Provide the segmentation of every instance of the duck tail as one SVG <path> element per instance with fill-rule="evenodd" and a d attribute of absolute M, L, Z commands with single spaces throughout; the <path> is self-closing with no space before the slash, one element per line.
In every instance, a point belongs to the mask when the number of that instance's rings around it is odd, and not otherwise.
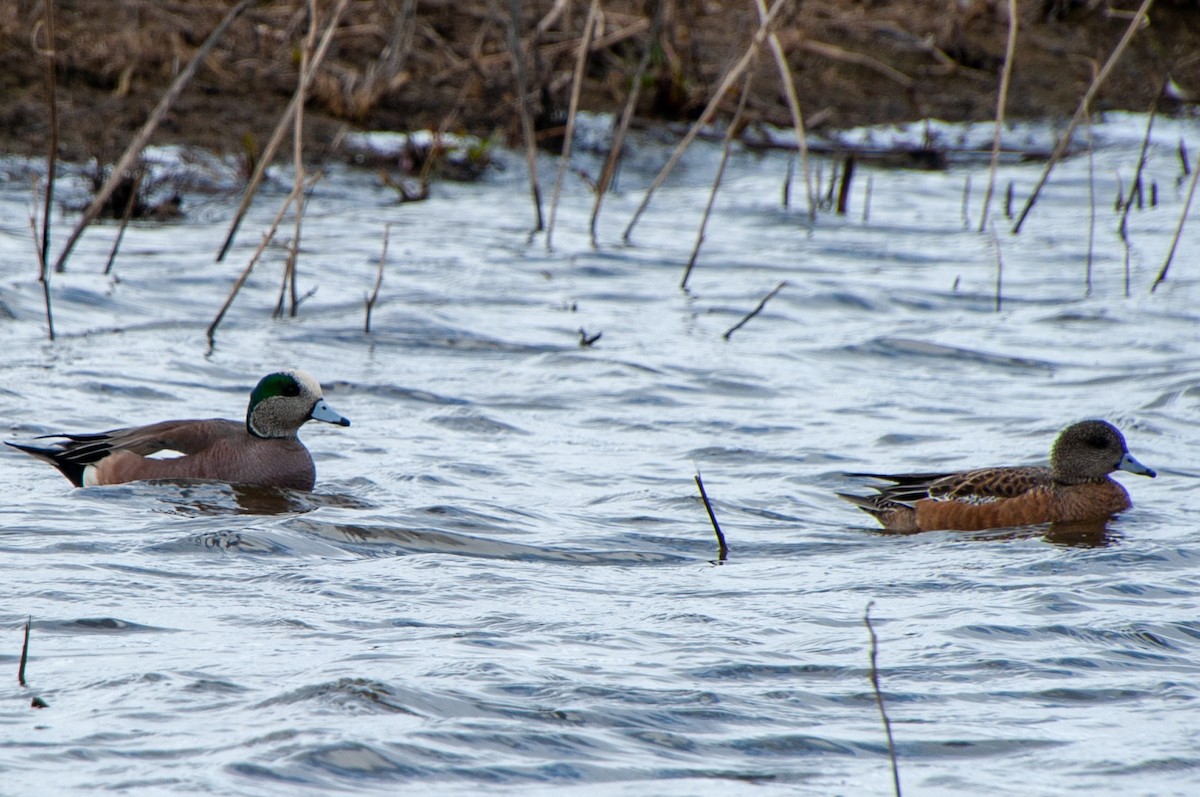
<path fill-rule="evenodd" d="M 85 469 L 88 464 L 71 458 L 69 450 L 58 447 L 42 447 L 16 443 L 5 441 L 7 445 L 24 452 L 55 467 L 76 487 L 82 487 Z"/>

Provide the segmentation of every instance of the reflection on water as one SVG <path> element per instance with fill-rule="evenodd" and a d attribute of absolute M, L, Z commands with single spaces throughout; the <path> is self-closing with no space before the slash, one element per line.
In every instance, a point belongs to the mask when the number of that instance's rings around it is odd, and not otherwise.
<path fill-rule="evenodd" d="M 655 198 L 627 247 L 619 237 L 664 151 L 644 141 L 600 219 L 597 249 L 586 232 L 592 200 L 584 181 L 567 181 L 551 253 L 533 237 L 520 157 L 478 185 L 438 184 L 430 201 L 399 206 L 373 175 L 332 166 L 307 207 L 297 289 L 305 298 L 296 318 L 273 319 L 286 252 L 271 245 L 232 306 L 209 353 L 203 334 L 288 190 L 269 186 L 226 262 L 212 262 L 238 198 L 185 195 L 183 222 L 127 230 L 113 275 L 102 275 L 115 229 L 94 227 L 50 285 L 59 340 L 49 345 L 27 226 L 28 177 L 0 182 L 0 300 L 4 340 L 0 404 L 10 440 L 65 428 L 108 428 L 164 418 L 223 416 L 267 369 L 303 366 L 356 423 L 349 431 L 305 430 L 319 475 L 312 494 L 207 483 L 136 484 L 72 491 L 54 471 L 15 453 L 1 457 L 8 487 L 0 513 L 0 621 L 11 632 L 0 658 L 16 668 L 24 619 L 34 616 L 24 690 L 9 683 L 0 756 L 5 793 L 186 792 L 265 794 L 420 791 L 600 794 L 889 793 L 890 771 L 868 670 L 863 608 L 873 600 L 880 682 L 894 729 L 905 786 L 924 794 L 1113 792 L 1186 794 L 1200 789 L 1192 706 L 1200 696 L 1194 445 L 1200 381 L 1196 344 L 1196 277 L 1182 256 L 1166 285 L 1147 293 L 1184 206 L 1177 147 L 1195 138 L 1194 123 L 1158 118 L 1143 179 L 1158 186 L 1158 203 L 1130 213 L 1127 253 L 1108 200 L 1133 178 L 1145 121 L 1118 117 L 1095 127 L 1096 238 L 1089 242 L 1088 159 L 1064 161 L 1019 237 L 997 215 L 995 241 L 962 219 L 978 207 L 983 175 L 971 164 L 936 173 L 860 169 L 845 218 L 778 207 L 787 158 L 778 152 L 735 155 L 685 294 L 677 289 L 720 153 L 694 148 Z M 1134 508 L 1106 524 L 886 536 L 835 496 L 849 471 L 952 471 L 981 462 L 1020 462 L 1072 420 L 1111 419 L 1143 460 L 1165 466 L 1157 481 L 1129 480 Z M 362 317 L 388 224 L 391 243 L 369 336 Z M 721 568 L 711 523 L 692 478 L 699 471 L 730 550 Z M 1041 168 L 1011 162 L 999 182 L 1027 192 Z M 789 284 L 727 342 L 721 336 L 784 279 Z M 1196 251 L 1200 227 L 1187 225 L 1177 251 Z M 997 246 L 1003 265 L 1003 312 L 995 312 Z M 593 175 L 599 164 L 583 153 L 574 167 Z M 1094 743 L 1121 727 L 1121 745 Z M 51 707 L 29 710 L 30 689 Z M 581 348 L 578 329 L 603 336 Z"/>

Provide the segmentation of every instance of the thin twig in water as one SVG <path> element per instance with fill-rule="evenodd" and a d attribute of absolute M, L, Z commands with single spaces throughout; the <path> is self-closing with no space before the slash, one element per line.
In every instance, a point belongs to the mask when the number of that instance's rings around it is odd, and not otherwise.
<path fill-rule="evenodd" d="M 285 292 L 290 292 L 290 316 L 295 317 L 298 311 L 297 282 L 298 259 L 301 249 L 302 226 L 307 200 L 302 190 L 294 211 L 294 232 L 291 240 L 275 316 L 282 317 L 283 313 Z M 298 86 L 310 81 L 309 74 L 316 45 L 318 18 L 317 0 L 308 0 L 308 29 L 301 51 Z M 292 125 L 294 186 L 302 186 L 307 177 L 303 159 L 304 102 L 299 102 L 296 107 L 294 120 Z"/>
<path fill-rule="evenodd" d="M 1086 296 L 1092 296 L 1092 283 L 1096 221 L 1096 206 L 1094 144 L 1092 134 L 1092 128 L 1090 114 L 1085 127 L 1088 151 L 1089 224 L 1088 239 L 1085 273 Z"/>
<path fill-rule="evenodd" d="M 298 110 L 298 106 L 306 100 L 309 88 L 330 46 L 339 21 L 350 0 L 340 0 L 332 13 L 316 52 L 312 58 L 307 71 L 298 83 L 296 90 L 280 118 L 271 138 L 259 157 L 229 231 L 215 259 L 218 263 L 223 260 L 230 248 L 252 200 L 273 158 Z"/>
<path fill-rule="evenodd" d="M 1053 168 L 1066 152 L 1073 133 L 1082 120 L 1096 94 L 1129 44 L 1137 30 L 1146 22 L 1146 14 L 1154 0 L 1143 0 L 1141 7 L 1135 12 L 1125 33 L 1097 75 L 1081 100 L 1075 114 L 1060 138 L 1038 182 L 1021 212 L 1013 228 L 1013 233 L 1018 233 L 1046 183 Z"/>
<path fill-rule="evenodd" d="M 749 66 L 761 48 L 764 41 L 773 27 L 776 16 L 787 0 L 775 0 L 751 42 L 738 61 L 725 75 L 710 99 L 708 104 L 677 146 L 648 189 L 625 230 L 623 236 L 624 243 L 629 243 L 633 229 L 644 212 L 657 189 L 663 184 L 682 156 L 704 127 L 710 123 L 724 97 L 733 84 Z"/>
<path fill-rule="evenodd" d="M 108 259 L 103 273 L 108 276 L 113 268 L 116 256 L 134 209 L 137 203 L 138 193 L 146 171 L 144 168 L 140 168 L 136 172 L 128 200 Z"/>
<path fill-rule="evenodd" d="M 749 321 L 763 310 L 767 302 L 783 289 L 787 285 L 787 281 L 783 280 L 776 286 L 761 300 L 757 306 L 740 321 L 723 334 L 723 338 L 729 340 L 732 334 L 743 326 Z"/>
<path fill-rule="evenodd" d="M 42 287 L 48 327 L 48 337 L 50 341 L 55 341 L 55 335 L 53 321 L 51 296 L 49 286 L 49 269 L 39 236 L 36 205 L 36 179 L 35 181 L 35 203 L 30 215 L 30 224 L 32 235 L 32 244 L 37 255 L 38 275 L 38 280 Z"/>
<path fill-rule="evenodd" d="M 372 293 L 365 300 L 365 311 L 364 334 L 371 334 L 371 315 L 378 298 L 381 287 L 388 248 L 390 233 L 390 223 L 385 225 L 382 246 L 375 283 Z"/>
<path fill-rule="evenodd" d="M 979 231 L 985 230 L 996 178 L 1001 145 L 1001 136 L 1018 31 L 1017 0 L 1008 0 L 1008 11 L 1009 25 L 1004 64 L 1003 64 L 997 100 L 996 115 L 989 169 L 989 176 L 982 207 Z"/>
<path fill-rule="evenodd" d="M 62 271 L 69 255 L 85 229 L 96 217 L 105 203 L 144 149 L 154 131 L 213 48 L 237 16 L 258 0 L 244 0 L 232 8 L 204 42 L 173 82 L 149 118 L 139 130 L 111 171 L 110 175 L 77 222 L 55 264 L 55 271 Z"/>
<path fill-rule="evenodd" d="M 849 154 L 846 158 L 843 166 L 835 211 L 839 215 L 845 215 L 847 211 L 851 181 L 854 174 L 856 161 L 853 154 Z"/>
<path fill-rule="evenodd" d="M 542 206 L 536 160 L 536 134 L 528 103 L 528 94 L 527 79 L 518 30 L 520 25 L 522 0 L 510 0 L 510 15 L 508 35 L 517 94 L 517 106 L 526 152 L 527 165 L 530 181 L 530 190 L 535 212 L 535 223 L 534 232 L 541 232 L 544 228 Z"/>
<path fill-rule="evenodd" d="M 28 653 L 31 625 L 31 617 L 30 615 L 24 627 L 24 638 L 23 645 L 19 662 L 18 677 L 19 685 L 23 687 L 27 686 L 25 675 Z"/>
<path fill-rule="evenodd" d="M 1197 186 L 1197 179 L 1200 175 L 1200 167 L 1192 171 L 1191 179 L 1183 208 L 1167 255 L 1161 270 L 1151 287 L 1152 294 L 1160 284 L 1166 280 L 1169 267 L 1173 259 Z"/>
<path fill-rule="evenodd" d="M 59 143 L 59 123 L 57 107 L 57 61 L 55 12 L 55 0 L 46 0 L 45 7 L 46 48 L 44 52 L 47 66 L 47 98 L 50 128 L 50 137 L 41 236 L 41 256 L 43 273 L 50 255 L 51 216 Z M 47 293 L 47 312 L 49 317 L 49 306 Z M 53 340 L 53 326 L 51 322 L 51 336 Z"/>
<path fill-rule="evenodd" d="M 797 150 L 800 156 L 805 182 L 806 194 L 810 219 L 816 219 L 816 204 L 813 188 L 804 120 L 790 66 L 787 61 L 785 53 L 777 35 L 773 32 L 767 37 L 773 55 L 788 104 L 797 141 Z M 760 22 L 766 22 L 768 12 L 764 0 L 755 0 Z"/>
<path fill-rule="evenodd" d="M 596 196 L 589 224 L 591 240 L 593 247 L 597 246 L 596 234 L 597 220 L 604 197 L 612 184 L 622 154 L 624 140 L 640 95 L 641 87 L 661 32 L 666 2 L 658 2 L 646 45 L 634 76 L 630 91 L 615 130 L 606 161 L 596 188 Z"/>
<path fill-rule="evenodd" d="M 897 759 L 890 720 L 887 714 L 879 681 L 877 664 L 878 650 L 878 639 L 870 618 L 870 611 L 875 602 L 870 601 L 864 612 L 864 623 L 868 630 L 871 642 L 870 653 L 870 677 L 876 701 L 885 730 L 892 771 L 895 797 L 902 797 L 900 778 Z"/>
<path fill-rule="evenodd" d="M 553 190 L 545 244 L 548 251 L 552 249 L 552 237 L 560 195 L 571 152 L 578 108 L 582 89 L 584 71 L 590 46 L 597 24 L 599 9 L 599 0 L 592 0 L 586 18 L 577 56 L 563 144 Z"/>
<path fill-rule="evenodd" d="M 969 206 L 969 201 L 971 186 L 971 177 L 968 173 L 965 178 L 961 206 L 961 211 L 964 229 L 970 229 Z"/>
<path fill-rule="evenodd" d="M 704 239 L 707 226 L 728 161 L 734 140 L 741 126 L 741 119 L 753 80 L 753 73 L 748 71 L 735 113 L 725 132 L 722 153 L 698 231 L 696 240 L 680 284 L 681 289 L 686 290 L 688 282 Z"/>
<path fill-rule="evenodd" d="M 865 191 L 863 212 L 862 219 L 863 225 L 869 222 L 869 214 L 873 188 L 873 176 L 869 175 L 867 179 L 867 183 Z"/>
<path fill-rule="evenodd" d="M 724 562 L 728 556 L 728 548 L 725 537 L 716 518 L 713 508 L 705 490 L 702 479 L 698 471 L 694 478 L 697 485 L 703 502 L 716 536 L 718 544 L 718 557 L 717 561 Z"/>

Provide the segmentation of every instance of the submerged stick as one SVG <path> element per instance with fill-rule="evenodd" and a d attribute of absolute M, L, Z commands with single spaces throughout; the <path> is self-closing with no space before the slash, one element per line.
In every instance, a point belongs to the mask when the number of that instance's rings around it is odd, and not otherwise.
<path fill-rule="evenodd" d="M 518 30 L 520 22 L 521 0 L 510 0 L 510 22 L 508 32 L 509 46 L 512 53 L 512 62 L 517 93 L 517 108 L 524 141 L 530 180 L 530 190 L 535 213 L 535 233 L 544 229 L 543 215 L 536 160 L 536 135 L 528 104 L 527 78 L 521 48 Z"/>
<path fill-rule="evenodd" d="M 995 184 L 1001 145 L 1001 137 L 1018 31 L 1017 0 L 1008 0 L 1009 27 L 1005 55 L 998 92 L 996 113 L 988 180 L 982 207 L 979 231 L 983 232 L 985 228 Z"/>
<path fill-rule="evenodd" d="M 723 142 L 722 153 L 697 234 L 695 244 L 681 280 L 680 288 L 686 290 L 688 281 L 704 239 L 707 226 L 728 161 L 734 139 L 737 134 L 749 91 L 753 81 L 753 73 L 748 73 L 743 85 L 742 91 L 735 114 L 726 131 Z"/>
<path fill-rule="evenodd" d="M 47 173 L 41 233 L 41 250 L 40 257 L 44 274 L 49 256 L 50 247 L 52 206 L 60 132 L 57 105 L 57 53 L 55 41 L 55 0 L 46 0 L 45 7 L 46 48 L 44 52 L 47 65 L 47 98 L 50 128 L 50 139 L 47 160 Z M 49 317 L 49 298 L 47 293 L 47 312 Z M 52 322 L 50 338 L 53 340 Z"/>
<path fill-rule="evenodd" d="M 783 289 L 787 284 L 787 280 L 782 281 L 765 296 L 753 310 L 749 313 L 740 321 L 723 334 L 724 340 L 729 340 L 732 334 L 743 326 L 749 321 L 763 310 L 767 302 Z"/>
<path fill-rule="evenodd" d="M 880 685 L 877 665 L 878 649 L 878 639 L 870 618 L 870 611 L 875 601 L 869 601 L 864 612 L 864 623 L 868 630 L 870 638 L 870 668 L 869 675 L 874 694 L 886 735 L 889 754 L 892 770 L 894 792 L 897 797 L 902 797 L 899 770 L 890 720 L 887 714 Z"/>
<path fill-rule="evenodd" d="M 235 19 L 257 0 L 243 0 L 230 10 L 199 48 L 165 93 L 149 118 L 138 131 L 112 170 L 110 175 L 84 212 L 69 237 L 55 264 L 55 271 L 62 271 L 68 257 L 87 226 L 94 220 L 125 174 L 144 149 L 153 133 L 202 63 Z"/>
<path fill-rule="evenodd" d="M 571 152 L 576 119 L 582 88 L 584 71 L 591 42 L 596 28 L 599 10 L 599 0 L 592 0 L 585 21 L 576 62 L 563 144 L 552 195 L 549 221 L 547 227 L 545 244 L 548 251 L 552 248 L 552 237 L 560 195 Z"/>
<path fill-rule="evenodd" d="M 1013 233 L 1018 233 L 1046 183 L 1052 170 L 1065 153 L 1069 145 L 1071 137 L 1098 91 L 1129 44 L 1137 30 L 1145 23 L 1147 13 L 1154 0 L 1143 0 L 1142 5 L 1135 13 L 1125 33 L 1087 90 L 1066 130 L 1062 134 L 1034 190 L 1028 199 L 1013 228 Z"/>
<path fill-rule="evenodd" d="M 655 192 L 665 181 L 686 150 L 700 133 L 701 129 L 710 123 L 725 95 L 734 83 L 750 65 L 761 48 L 774 23 L 776 16 L 787 0 L 775 0 L 748 47 L 739 60 L 726 74 L 698 119 L 693 124 L 654 179 L 625 230 L 623 236 L 624 243 L 629 243 L 633 229 L 648 205 Z"/>
<path fill-rule="evenodd" d="M 371 315 L 378 298 L 382 283 L 390 235 L 390 222 L 385 227 L 383 236 L 382 249 L 379 261 L 377 273 L 372 293 L 365 300 L 365 311 L 364 334 L 371 334 Z"/>
<path fill-rule="evenodd" d="M 638 101 L 644 76 L 649 66 L 655 45 L 661 32 L 666 2 L 658 2 L 646 45 L 634 76 L 631 88 L 614 133 L 608 154 L 596 188 L 596 195 L 589 224 L 591 240 L 593 247 L 597 246 L 596 233 L 597 220 L 603 200 L 613 181 L 622 153 L 625 137 Z"/>
<path fill-rule="evenodd" d="M 306 101 L 308 91 L 319 67 L 326 55 L 339 21 L 350 0 L 340 0 L 334 9 L 316 52 L 313 56 L 306 74 L 302 75 L 296 90 L 284 111 L 268 143 L 259 157 L 231 226 L 215 260 L 221 263 L 228 252 L 268 167 L 297 113 L 298 106 Z"/>
<path fill-rule="evenodd" d="M 726 560 L 728 556 L 728 547 L 723 533 L 716 518 L 713 508 L 705 490 L 702 479 L 698 471 L 694 478 L 697 485 L 703 502 L 716 536 L 718 544 L 718 561 L 722 562 Z"/>
<path fill-rule="evenodd" d="M 1003 264 L 1000 244 L 995 227 L 993 223 L 990 227 L 990 238 L 994 251 L 996 262 L 995 305 L 995 312 L 999 313 L 1002 309 L 1002 298 Z"/>
<path fill-rule="evenodd" d="M 1093 288 L 1092 282 L 1094 259 L 1094 252 L 1096 221 L 1096 201 L 1094 149 L 1090 114 L 1085 128 L 1088 150 L 1089 218 L 1088 240 L 1085 273 L 1086 296 L 1091 297 Z"/>
<path fill-rule="evenodd" d="M 1151 287 L 1151 294 L 1155 291 L 1159 285 L 1166 280 L 1169 267 L 1173 259 L 1197 186 L 1197 179 L 1200 175 L 1200 168 L 1193 170 L 1185 202 L 1168 252 L 1161 270 Z"/>
<path fill-rule="evenodd" d="M 846 215 L 849 197 L 851 181 L 853 177 L 856 162 L 853 154 L 849 154 L 846 158 L 843 166 L 835 210 L 838 215 Z"/>

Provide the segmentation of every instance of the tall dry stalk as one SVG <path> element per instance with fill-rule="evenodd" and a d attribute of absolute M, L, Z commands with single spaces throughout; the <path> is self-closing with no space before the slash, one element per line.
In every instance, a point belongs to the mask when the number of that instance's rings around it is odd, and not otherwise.
<path fill-rule="evenodd" d="M 552 238 L 558 204 L 571 152 L 576 119 L 582 88 L 584 71 L 590 46 L 598 23 L 599 0 L 592 0 L 585 21 L 577 56 L 563 144 L 553 190 L 545 244 L 548 251 L 552 248 Z"/>
<path fill-rule="evenodd" d="M 1001 146 L 1002 129 L 1005 117 L 1006 105 L 1010 82 L 1018 31 L 1018 17 L 1017 0 L 1008 0 L 1009 25 L 1004 62 L 1002 69 L 997 99 L 996 114 L 988 181 L 984 196 L 979 227 L 979 233 L 985 230 L 995 183 Z"/>
<path fill-rule="evenodd" d="M 682 156 L 704 127 L 711 123 L 722 100 L 737 79 L 742 75 L 752 62 L 770 33 L 779 12 L 789 0 L 775 0 L 760 25 L 751 42 L 737 63 L 727 72 L 700 116 L 693 124 L 653 181 L 642 200 L 623 234 L 623 240 L 628 244 L 633 230 L 657 189 L 663 184 Z"/>
<path fill-rule="evenodd" d="M 327 53 L 335 32 L 350 0 L 339 0 L 327 23 L 322 38 L 305 71 L 299 76 L 297 88 L 282 115 L 271 137 L 256 163 L 254 171 L 249 180 L 243 197 L 227 235 L 215 259 L 218 263 L 224 259 L 248 210 L 250 204 L 273 158 L 297 113 L 299 106 L 305 102 L 316 74 Z"/>
<path fill-rule="evenodd" d="M 203 43 L 173 82 L 148 119 L 139 130 L 111 171 L 110 175 L 84 212 L 69 237 L 55 264 L 55 271 L 62 271 L 70 253 L 86 228 L 94 219 L 141 153 L 155 130 L 213 48 L 236 18 L 257 0 L 243 0 L 231 9 Z"/>
<path fill-rule="evenodd" d="M 1092 281 L 1093 273 L 1095 234 L 1097 216 L 1096 211 L 1095 170 L 1094 145 L 1090 113 L 1086 115 L 1087 120 L 1085 128 L 1088 153 L 1088 184 L 1089 206 L 1089 218 L 1088 239 L 1085 272 L 1085 295 L 1091 297 L 1093 288 Z"/>
<path fill-rule="evenodd" d="M 38 280 L 42 287 L 49 340 L 55 340 L 51 295 L 49 283 L 50 275 L 49 266 L 52 208 L 59 142 L 59 125 L 57 103 L 57 53 L 56 49 L 55 0 L 46 0 L 44 20 L 47 40 L 44 52 L 47 67 L 46 76 L 48 113 L 50 125 L 50 139 L 47 160 L 47 174 L 42 217 L 40 245 L 38 241 L 36 223 L 34 229 L 34 244 L 37 251 L 39 272 Z"/>
<path fill-rule="evenodd" d="M 796 88 L 785 54 L 777 34 L 773 32 L 769 35 L 768 40 L 784 89 L 797 141 L 797 148 L 801 161 L 802 171 L 804 175 L 809 215 L 810 219 L 816 219 L 816 198 L 814 194 L 805 126 Z M 766 20 L 768 12 L 764 0 L 755 0 L 760 23 Z"/>
<path fill-rule="evenodd" d="M 633 78 L 630 90 L 614 133 L 612 142 L 596 188 L 596 194 L 589 223 L 590 236 L 593 247 L 597 245 L 596 227 L 598 217 L 603 200 L 612 184 L 622 154 L 625 138 L 639 98 L 643 80 L 649 66 L 654 49 L 660 37 L 664 19 L 665 0 L 656 3 L 655 14 L 649 31 L 646 45 Z"/>
<path fill-rule="evenodd" d="M 1158 286 L 1166 280 L 1168 272 L 1179 242 L 1183 228 L 1193 200 L 1197 185 L 1197 179 L 1200 175 L 1200 168 L 1194 168 L 1192 172 L 1187 194 L 1183 208 L 1168 252 L 1161 270 L 1151 287 L 1151 293 L 1155 292 Z"/>
<path fill-rule="evenodd" d="M 1053 168 L 1066 152 L 1073 133 L 1080 123 L 1096 94 L 1131 41 L 1135 33 L 1146 21 L 1146 15 L 1154 0 L 1143 0 L 1142 4 L 1131 20 L 1130 25 L 1087 90 L 1066 130 L 1062 134 L 1038 182 L 1018 217 L 1013 229 L 1013 233 L 1018 233 L 1046 183 Z"/>
<path fill-rule="evenodd" d="M 749 72 L 745 78 L 735 114 L 726 131 L 723 142 L 722 153 L 697 234 L 696 240 L 679 287 L 685 291 L 705 236 L 707 226 L 728 161 L 734 140 L 740 128 L 741 120 L 753 80 L 753 73 Z"/>
<path fill-rule="evenodd" d="M 898 764 L 890 719 L 887 713 L 880 685 L 877 662 L 878 654 L 878 639 L 870 618 L 870 611 L 875 602 L 871 601 L 867 604 L 864 614 L 864 623 L 868 630 L 870 639 L 870 670 L 869 675 L 877 705 L 885 731 L 893 778 L 894 794 L 898 797 L 902 796 Z"/>
<path fill-rule="evenodd" d="M 372 293 L 364 298 L 365 309 L 364 334 L 370 335 L 371 331 L 371 316 L 378 299 L 382 284 L 390 236 L 390 222 L 384 228 L 381 254 L 379 260 L 376 277 Z"/>
<path fill-rule="evenodd" d="M 524 142 L 530 181 L 530 190 L 535 213 L 535 222 L 534 233 L 544 230 L 544 223 L 537 167 L 536 134 L 528 103 L 528 82 L 519 34 L 522 0 L 510 0 L 510 15 L 508 35 L 517 94 L 517 109 Z"/>

